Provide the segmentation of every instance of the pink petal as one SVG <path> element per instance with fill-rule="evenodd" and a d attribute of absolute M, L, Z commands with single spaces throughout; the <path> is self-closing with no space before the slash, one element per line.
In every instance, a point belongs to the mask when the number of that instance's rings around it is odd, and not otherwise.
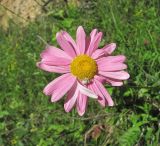
<path fill-rule="evenodd" d="M 115 49 L 116 48 L 116 44 L 114 43 L 110 43 L 112 44 L 108 44 L 102 48 L 106 53 L 107 54 L 109 55 L 112 54 L 112 53 Z"/>
<path fill-rule="evenodd" d="M 88 55 L 92 55 L 93 52 L 97 49 L 102 38 L 102 32 L 97 33 L 99 34 L 95 34 L 97 35 L 92 38 L 91 36 L 90 46 L 89 44 L 89 46 L 87 52 Z"/>
<path fill-rule="evenodd" d="M 90 45 L 91 41 L 92 43 L 97 33 L 97 29 L 93 29 L 91 33 L 90 32 L 90 37 L 86 37 L 86 54 L 89 54 L 89 50 L 88 49 Z"/>
<path fill-rule="evenodd" d="M 78 52 L 77 45 L 73 39 L 67 32 L 63 31 L 62 30 L 62 34 L 65 38 L 72 46 L 74 49 L 77 55 L 78 53 L 77 50 Z"/>
<path fill-rule="evenodd" d="M 101 76 L 97 75 L 94 77 L 94 78 L 100 82 L 103 83 L 107 82 L 108 83 L 112 85 L 113 86 L 122 86 L 123 84 L 124 83 L 120 80 L 113 79 Z"/>
<path fill-rule="evenodd" d="M 51 82 L 44 88 L 43 93 L 46 95 L 52 95 L 52 97 L 51 101 L 53 102 L 59 100 L 73 85 L 76 80 L 75 76 L 74 78 L 70 73 L 66 74 L 65 74 L 57 78 Z"/>
<path fill-rule="evenodd" d="M 126 65 L 122 63 L 112 63 L 104 62 L 102 63 L 101 61 L 100 65 L 98 62 L 98 70 L 101 71 L 119 71 L 127 68 L 127 65 Z"/>
<path fill-rule="evenodd" d="M 48 57 L 48 59 L 43 59 L 42 58 L 41 63 L 43 63 L 50 66 L 63 66 L 70 65 L 71 61 L 67 59 L 58 57 L 54 57 L 56 58 L 52 58 L 50 61 Z"/>
<path fill-rule="evenodd" d="M 47 46 L 45 50 L 41 53 L 41 58 L 44 59 L 49 60 L 53 60 L 51 59 L 56 57 L 57 59 L 57 57 L 64 58 L 68 60 L 71 60 L 72 58 L 62 50 L 57 48 L 53 46 Z"/>
<path fill-rule="evenodd" d="M 93 29 L 91 33 L 90 34 L 91 39 L 93 39 L 97 33 L 97 29 Z"/>
<path fill-rule="evenodd" d="M 100 82 L 103 83 L 107 82 L 106 81 L 106 77 L 101 76 L 99 75 L 95 75 L 94 78 Z"/>
<path fill-rule="evenodd" d="M 79 26 L 77 30 L 76 40 L 78 49 L 79 50 L 79 54 L 77 55 L 81 54 L 84 54 L 85 52 L 85 43 L 86 35 L 84 30 L 82 26 Z"/>
<path fill-rule="evenodd" d="M 47 46 L 45 50 L 41 53 L 41 58 L 42 58 L 41 62 L 39 62 L 38 61 L 37 66 L 40 68 L 46 71 L 60 73 L 65 73 L 70 72 L 69 65 L 71 63 L 71 59 L 73 59 L 69 56 L 63 51 L 53 46 Z"/>
<path fill-rule="evenodd" d="M 96 59 L 110 55 L 115 49 L 116 48 L 116 44 L 114 43 L 112 43 L 107 45 L 101 49 L 97 49 L 94 53 L 93 51 L 92 58 L 95 59 Z"/>
<path fill-rule="evenodd" d="M 70 68 L 69 65 L 63 66 L 54 66 L 48 65 L 42 62 L 39 62 L 35 65 L 38 65 L 36 66 L 43 70 L 50 72 L 61 73 L 69 73 L 70 72 Z"/>
<path fill-rule="evenodd" d="M 87 96 L 82 94 L 81 95 L 80 91 L 77 99 L 77 107 L 76 105 L 78 113 L 80 116 L 83 116 L 85 112 L 87 104 L 88 98 Z"/>
<path fill-rule="evenodd" d="M 56 37 L 57 39 L 57 41 L 61 47 L 67 54 L 73 58 L 77 55 L 76 54 L 73 47 L 72 46 L 65 38 L 62 34 L 63 33 L 57 33 Z"/>
<path fill-rule="evenodd" d="M 95 93 L 84 86 L 79 83 L 78 82 L 78 86 L 77 87 L 81 93 L 92 98 L 98 98 L 98 97 Z"/>
<path fill-rule="evenodd" d="M 100 94 L 100 97 L 102 97 L 106 98 L 107 102 L 109 106 L 113 106 L 114 105 L 113 101 L 111 97 L 107 91 L 104 87 L 98 80 L 94 80 L 99 94 Z"/>
<path fill-rule="evenodd" d="M 87 53 L 88 48 L 90 44 L 91 38 L 90 37 L 86 37 L 85 41 L 86 43 L 85 49 L 85 53 Z"/>
<path fill-rule="evenodd" d="M 99 64 L 103 64 L 104 62 L 109 63 L 123 63 L 126 59 L 127 58 L 123 55 L 118 55 L 116 56 L 110 56 L 104 57 L 97 59 L 97 63 Z"/>
<path fill-rule="evenodd" d="M 104 33 L 100 32 L 97 34 L 97 38 L 95 40 L 93 51 L 92 53 L 98 48 L 99 44 L 101 41 L 103 34 Z"/>
<path fill-rule="evenodd" d="M 105 77 L 116 79 L 121 80 L 125 80 L 129 78 L 130 77 L 128 73 L 124 71 L 113 72 L 109 72 L 99 71 L 99 74 Z"/>
<path fill-rule="evenodd" d="M 70 91 L 68 92 L 66 102 L 65 100 L 64 108 L 66 112 L 70 112 L 70 111 L 73 107 L 74 106 L 76 101 L 78 97 L 79 92 L 77 87 L 77 83 L 75 83 L 72 87 Z"/>
<path fill-rule="evenodd" d="M 120 80 L 112 79 L 106 78 L 106 82 L 110 83 L 112 86 L 122 86 L 123 84 L 124 83 Z"/>
<path fill-rule="evenodd" d="M 101 57 L 104 57 L 105 55 L 105 54 L 104 50 L 100 49 L 98 49 L 94 52 L 93 53 L 91 57 L 94 59 L 97 59 Z"/>
<path fill-rule="evenodd" d="M 94 82 L 93 83 L 89 85 L 89 89 L 96 93 L 98 96 L 98 101 L 101 105 L 101 106 L 105 107 L 106 105 L 106 100 L 103 95 L 102 97 L 101 94 L 101 93 Z"/>

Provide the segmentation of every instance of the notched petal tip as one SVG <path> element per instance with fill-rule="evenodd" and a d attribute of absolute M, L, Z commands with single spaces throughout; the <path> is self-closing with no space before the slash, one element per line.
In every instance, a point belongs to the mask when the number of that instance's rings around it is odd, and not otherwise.
<path fill-rule="evenodd" d="M 125 55 L 121 55 L 122 57 L 122 61 L 125 62 L 126 60 L 127 59 Z"/>
<path fill-rule="evenodd" d="M 113 86 L 118 87 L 123 86 L 123 82 L 115 82 L 113 83 L 108 83 L 111 84 Z"/>
<path fill-rule="evenodd" d="M 36 65 L 39 69 L 41 65 L 41 62 L 37 62 Z"/>
<path fill-rule="evenodd" d="M 84 30 L 83 26 L 79 25 L 81 26 L 78 26 L 77 31 L 79 29 L 83 29 Z"/>
<path fill-rule="evenodd" d="M 122 54 L 116 56 L 114 57 L 117 57 L 118 61 L 117 59 L 117 62 L 125 62 L 126 60 L 126 56 Z"/>
<path fill-rule="evenodd" d="M 43 58 L 44 58 L 47 53 L 48 53 L 50 48 L 54 47 L 54 46 L 47 44 L 49 45 L 46 45 L 44 50 L 40 53 L 40 57 Z"/>
<path fill-rule="evenodd" d="M 56 38 L 58 38 L 61 34 L 61 32 L 57 32 L 56 34 Z"/>
<path fill-rule="evenodd" d="M 57 101 L 55 99 L 51 97 L 51 99 L 50 99 L 52 103 Z"/>
<path fill-rule="evenodd" d="M 69 113 L 72 109 L 73 107 L 70 108 L 66 102 L 64 105 L 64 108 L 65 112 Z M 73 104 L 73 106 L 74 106 L 74 105 Z"/>
<path fill-rule="evenodd" d="M 80 25 L 77 29 L 77 33 L 85 33 L 84 28 L 81 26 Z"/>
<path fill-rule="evenodd" d="M 123 73 L 122 76 L 122 80 L 126 80 L 130 78 L 130 74 L 129 73 L 125 71 L 120 71 Z"/>
<path fill-rule="evenodd" d="M 59 32 L 60 33 L 56 35 L 62 34 L 61 35 L 65 37 L 65 36 L 69 34 L 65 31 L 63 30 L 62 30 Z"/>
<path fill-rule="evenodd" d="M 112 103 L 108 103 L 108 106 L 114 106 L 114 105 L 113 101 Z"/>
<path fill-rule="evenodd" d="M 36 62 L 36 66 L 39 67 L 39 62 Z"/>
<path fill-rule="evenodd" d="M 70 111 L 64 108 L 65 112 L 69 113 Z"/>
<path fill-rule="evenodd" d="M 79 116 L 83 116 L 85 113 L 86 112 L 78 112 Z"/>
<path fill-rule="evenodd" d="M 129 67 L 125 64 L 123 64 L 123 69 L 127 69 Z"/>
<path fill-rule="evenodd" d="M 116 48 L 117 47 L 116 43 L 111 43 L 109 44 L 113 46 L 112 47 Z"/>
<path fill-rule="evenodd" d="M 53 103 L 55 102 L 51 100 L 53 99 L 50 100 L 52 104 Z"/>
<path fill-rule="evenodd" d="M 111 107 L 114 106 L 114 102 L 111 97 L 111 100 L 107 100 L 106 102 L 108 103 L 105 104 Z"/>
<path fill-rule="evenodd" d="M 100 38 L 101 37 L 102 39 L 103 35 L 103 32 L 99 32 L 98 34 Z"/>
<path fill-rule="evenodd" d="M 102 108 L 106 107 L 107 102 L 106 104 L 107 101 L 105 99 L 101 99 L 103 98 L 99 96 L 98 101 L 100 103 L 101 107 L 104 107 Z"/>
<path fill-rule="evenodd" d="M 97 29 L 93 29 L 90 34 L 90 37 L 92 37 L 93 40 L 93 38 L 98 32 L 98 30 Z"/>
<path fill-rule="evenodd" d="M 126 72 L 127 74 L 126 75 L 126 79 L 129 79 L 130 78 L 130 74 Z"/>
<path fill-rule="evenodd" d="M 104 50 L 107 56 L 108 54 L 111 55 L 112 53 L 112 51 L 113 53 L 116 48 L 116 43 L 112 43 L 108 44 L 101 49 L 105 49 Z"/>
<path fill-rule="evenodd" d="M 112 52 L 111 53 L 115 51 L 113 50 L 115 50 L 117 46 L 116 43 L 112 43 L 110 44 L 112 47 Z"/>
<path fill-rule="evenodd" d="M 43 94 L 47 95 L 45 96 L 50 96 L 52 94 L 48 94 L 47 89 L 45 87 L 43 90 Z"/>

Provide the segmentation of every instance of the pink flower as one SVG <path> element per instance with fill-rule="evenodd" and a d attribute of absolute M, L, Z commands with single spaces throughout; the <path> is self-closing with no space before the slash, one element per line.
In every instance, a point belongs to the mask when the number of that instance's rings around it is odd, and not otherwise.
<path fill-rule="evenodd" d="M 45 95 L 51 96 L 51 102 L 55 102 L 59 100 L 66 94 L 66 99 L 64 104 L 64 108 L 66 112 L 70 112 L 75 104 L 80 117 L 84 114 L 87 106 L 88 97 L 94 98 L 96 100 L 103 106 L 113 106 L 114 104 L 111 97 L 103 85 L 103 83 L 107 83 L 113 86 L 119 86 L 123 85 L 123 80 L 129 79 L 129 74 L 123 70 L 127 68 L 126 64 L 124 64 L 125 59 L 126 59 L 124 55 L 111 56 L 111 53 L 116 49 L 116 44 L 114 43 L 109 44 L 100 49 L 98 49 L 99 44 L 102 38 L 102 32 L 97 32 L 97 29 L 95 29 L 91 32 L 89 37 L 87 37 L 84 30 L 82 26 L 78 26 L 76 37 L 76 43 L 72 38 L 67 32 L 63 31 L 57 33 L 56 37 L 61 49 L 57 48 L 53 46 L 47 46 L 45 50 L 41 54 L 41 61 L 37 63 L 37 66 L 42 69 L 49 72 L 61 73 L 62 75 L 51 82 L 45 87 L 43 91 Z"/>

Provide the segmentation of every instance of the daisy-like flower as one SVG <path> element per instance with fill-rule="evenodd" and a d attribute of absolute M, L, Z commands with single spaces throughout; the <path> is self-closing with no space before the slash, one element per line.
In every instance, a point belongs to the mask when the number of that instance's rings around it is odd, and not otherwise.
<path fill-rule="evenodd" d="M 45 87 L 43 91 L 45 95 L 51 96 L 51 102 L 55 102 L 59 100 L 66 94 L 66 99 L 64 104 L 64 108 L 66 112 L 70 112 L 72 108 L 76 105 L 77 110 L 79 115 L 82 116 L 85 112 L 87 105 L 88 97 L 94 98 L 96 100 L 104 107 L 107 106 L 112 106 L 114 105 L 113 101 L 111 97 L 103 85 L 105 83 L 109 84 L 113 86 L 119 86 L 123 85 L 123 80 L 129 79 L 129 74 L 123 70 L 127 68 L 126 64 L 124 64 L 125 59 L 126 59 L 124 55 L 111 56 L 111 53 L 116 49 L 116 44 L 114 43 L 109 44 L 100 49 L 98 47 L 100 42 L 102 38 L 102 32 L 98 32 L 97 29 L 92 30 L 89 37 L 87 37 L 84 30 L 82 26 L 79 26 L 77 30 L 76 37 L 76 43 L 72 38 L 67 32 L 63 31 L 57 33 L 56 37 L 59 45 L 61 49 L 49 45 L 41 54 L 41 61 L 37 63 L 37 66 L 43 70 L 50 72 L 60 73 L 64 75 L 62 75 L 51 82 Z"/>

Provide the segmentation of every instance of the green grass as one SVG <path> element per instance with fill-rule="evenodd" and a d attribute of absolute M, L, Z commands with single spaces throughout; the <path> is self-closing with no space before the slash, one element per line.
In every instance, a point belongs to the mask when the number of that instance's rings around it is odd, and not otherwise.
<path fill-rule="evenodd" d="M 160 101 L 160 19 L 160 4 L 158 0 L 140 0 L 142 1 L 134 0 L 97 0 L 91 2 L 83 3 L 80 8 L 69 6 L 61 8 L 57 8 L 51 11 L 44 17 L 40 17 L 36 22 L 32 23 L 26 28 L 22 28 L 11 23 L 8 31 L 0 30 L 0 98 L 0 146 L 8 146 L 12 145 L 21 146 L 59 146 L 63 145 L 72 146 L 76 146 L 84 145 L 85 137 L 87 133 L 86 145 L 109 146 L 132 146 L 136 145 L 141 146 L 157 146 L 160 142 L 159 136 L 160 132 L 159 121 L 160 117 L 159 113 Z M 65 113 L 63 108 L 64 98 L 57 103 L 50 103 L 50 97 L 45 96 L 42 92 L 45 85 L 55 78 L 58 74 L 53 74 L 42 71 L 36 67 L 36 62 L 40 59 L 39 55 L 44 48 L 43 42 L 38 39 L 37 35 L 41 36 L 44 40 L 51 44 L 57 45 L 55 37 L 56 32 L 62 29 L 67 30 L 74 38 L 76 29 L 79 25 L 83 25 L 88 34 L 93 28 L 97 28 L 105 33 L 101 45 L 102 47 L 105 43 L 116 42 L 118 47 L 114 54 L 123 54 L 127 56 L 128 71 L 131 76 L 129 80 L 125 82 L 124 87 L 111 87 L 105 86 L 112 96 L 116 106 L 103 108 L 95 101 L 90 99 L 87 111 L 84 117 L 79 117 L 75 109 L 70 113 Z M 96 132 L 95 125 L 98 125 L 99 132 Z M 93 136 L 94 132 L 98 135 Z"/>

